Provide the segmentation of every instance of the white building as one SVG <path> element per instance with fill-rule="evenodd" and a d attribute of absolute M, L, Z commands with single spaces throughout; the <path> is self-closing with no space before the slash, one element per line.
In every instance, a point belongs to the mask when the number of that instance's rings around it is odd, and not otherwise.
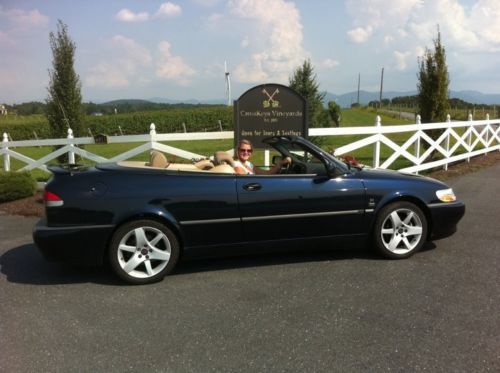
<path fill-rule="evenodd" d="M 7 110 L 5 106 L 6 105 L 0 105 L 0 115 L 7 115 Z"/>

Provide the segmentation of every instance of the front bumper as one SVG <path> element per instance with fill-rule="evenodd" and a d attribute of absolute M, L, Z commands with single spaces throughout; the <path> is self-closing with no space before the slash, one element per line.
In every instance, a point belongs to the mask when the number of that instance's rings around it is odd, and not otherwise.
<path fill-rule="evenodd" d="M 455 202 L 451 203 L 439 203 L 428 205 L 430 211 L 432 223 L 432 232 L 431 239 L 435 240 L 447 237 L 456 232 L 458 223 L 465 213 L 465 204 L 461 202 Z"/>
<path fill-rule="evenodd" d="M 51 227 L 47 226 L 46 219 L 41 219 L 35 226 L 33 230 L 33 238 L 35 243 L 45 258 L 51 261 L 62 261 L 76 264 L 91 265 L 98 265 L 103 263 L 104 255 L 111 235 L 115 227 L 111 225 L 83 226 L 59 227 Z"/>

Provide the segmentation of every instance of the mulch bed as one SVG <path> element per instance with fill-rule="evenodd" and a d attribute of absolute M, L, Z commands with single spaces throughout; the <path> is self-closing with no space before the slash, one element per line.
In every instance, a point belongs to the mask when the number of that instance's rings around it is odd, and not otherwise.
<path fill-rule="evenodd" d="M 37 191 L 34 196 L 21 199 L 0 204 L 0 214 L 16 215 L 29 216 L 33 216 L 42 217 L 44 213 L 43 192 Z"/>
<path fill-rule="evenodd" d="M 449 166 L 448 171 L 441 169 L 431 172 L 425 175 L 441 180 L 446 180 L 468 173 L 474 172 L 482 168 L 493 165 L 500 161 L 500 152 L 494 151 L 485 156 L 482 155 L 472 158 L 470 162 L 464 161 L 458 162 Z M 44 215 L 43 192 L 37 192 L 34 196 L 0 204 L 0 214 L 31 216 L 41 217 Z"/>

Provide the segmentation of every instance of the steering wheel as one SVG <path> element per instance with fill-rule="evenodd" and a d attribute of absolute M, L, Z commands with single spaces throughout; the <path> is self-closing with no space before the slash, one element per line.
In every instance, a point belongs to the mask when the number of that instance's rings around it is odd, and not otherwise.
<path fill-rule="evenodd" d="M 293 163 L 293 161 L 291 157 L 286 157 L 284 158 L 289 160 L 289 164 L 288 162 L 283 168 L 284 168 L 284 173 L 286 173 L 286 174 L 290 173 L 291 168 Z"/>

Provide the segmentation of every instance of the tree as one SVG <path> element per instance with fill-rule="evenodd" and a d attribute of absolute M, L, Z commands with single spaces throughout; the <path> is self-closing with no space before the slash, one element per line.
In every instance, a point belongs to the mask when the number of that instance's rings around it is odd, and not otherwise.
<path fill-rule="evenodd" d="M 68 27 L 60 20 L 58 20 L 57 27 L 57 33 L 50 32 L 49 36 L 51 49 L 53 54 L 52 69 L 49 69 L 49 85 L 48 90 L 49 96 L 46 101 L 46 114 L 51 130 L 51 136 L 60 138 L 67 136 L 67 129 L 71 128 L 75 136 L 79 136 L 83 135 L 83 112 L 81 92 L 81 84 L 79 78 L 74 69 L 74 59 L 76 47 L 68 35 Z M 59 161 L 65 161 L 61 157 Z"/>
<path fill-rule="evenodd" d="M 341 109 L 339 105 L 334 101 L 329 101 L 328 104 L 328 109 L 329 115 L 331 119 L 335 124 L 336 128 L 340 126 L 341 114 Z"/>
<path fill-rule="evenodd" d="M 441 42 L 441 35 L 438 27 L 438 37 L 434 41 L 434 52 L 427 49 L 423 57 L 419 61 L 418 84 L 417 82 L 418 93 L 417 100 L 421 117 L 422 123 L 444 122 L 449 109 L 449 76 L 446 63 L 446 56 L 445 49 Z M 430 130 L 425 132 L 435 141 L 441 134 L 443 130 Z M 430 147 L 430 143 L 424 142 L 426 148 Z"/>
<path fill-rule="evenodd" d="M 295 70 L 289 81 L 289 87 L 301 94 L 306 100 L 308 112 L 308 127 L 329 127 L 329 119 L 328 114 L 323 105 L 323 101 L 325 93 L 319 93 L 319 85 L 316 81 L 316 76 L 310 61 L 306 60 L 302 65 Z"/>

